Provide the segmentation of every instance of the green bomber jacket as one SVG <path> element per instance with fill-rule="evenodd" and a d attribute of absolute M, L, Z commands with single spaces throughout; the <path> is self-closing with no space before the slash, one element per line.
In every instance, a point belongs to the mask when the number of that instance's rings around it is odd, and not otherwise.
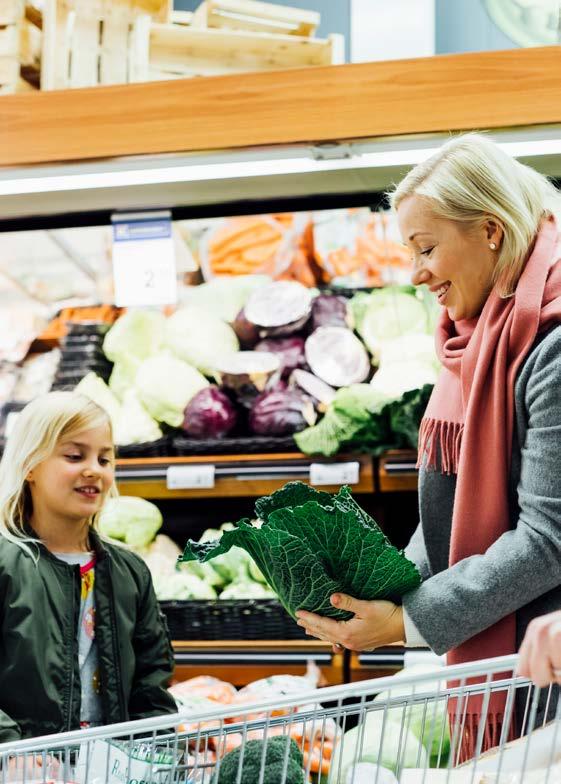
<path fill-rule="evenodd" d="M 41 544 L 37 545 L 39 556 L 38 563 L 19 546 L 0 536 L 0 743 L 80 728 L 81 691 L 77 638 L 81 590 L 80 569 L 56 558 Z M 177 712 L 176 704 L 165 688 L 173 672 L 173 655 L 166 625 L 155 596 L 149 571 L 143 561 L 135 553 L 103 541 L 92 531 L 91 538 L 97 561 L 94 588 L 96 615 L 95 631 L 98 648 L 104 722 L 108 724 Z"/>

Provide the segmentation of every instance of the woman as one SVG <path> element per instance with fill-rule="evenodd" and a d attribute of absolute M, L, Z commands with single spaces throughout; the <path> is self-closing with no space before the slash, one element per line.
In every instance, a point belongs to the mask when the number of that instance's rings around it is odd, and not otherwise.
<path fill-rule="evenodd" d="M 448 653 L 448 663 L 458 663 L 515 652 L 531 619 L 561 606 L 561 483 L 558 478 L 561 443 L 561 249 L 555 217 L 561 213 L 560 195 L 544 177 L 514 160 L 484 136 L 473 134 L 452 139 L 427 161 L 414 168 L 390 195 L 404 240 L 411 249 L 416 266 L 412 282 L 429 286 L 443 308 L 436 334 L 436 346 L 443 368 L 423 419 L 419 439 L 419 485 L 420 523 L 405 553 L 420 569 L 424 583 L 404 597 L 402 608 L 387 602 L 366 602 L 340 595 L 332 603 L 355 612 L 354 619 L 344 624 L 302 612 L 299 621 L 313 635 L 358 651 L 405 640 L 407 645 L 428 645 L 438 654 Z M 501 705 L 493 702 L 489 743 L 496 741 L 502 718 Z"/>

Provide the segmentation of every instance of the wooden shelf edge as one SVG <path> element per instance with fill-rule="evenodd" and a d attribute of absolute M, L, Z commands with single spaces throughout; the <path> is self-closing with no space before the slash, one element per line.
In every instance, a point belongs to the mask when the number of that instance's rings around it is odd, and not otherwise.
<path fill-rule="evenodd" d="M 561 46 L 436 56 L 423 58 L 295 69 L 274 72 L 200 78 L 3 96 L 0 100 L 0 166 L 20 166 L 59 161 L 72 161 L 128 155 L 144 155 L 276 145 L 304 144 L 420 133 L 432 133 L 561 123 L 561 82 L 558 77 L 561 60 Z"/>

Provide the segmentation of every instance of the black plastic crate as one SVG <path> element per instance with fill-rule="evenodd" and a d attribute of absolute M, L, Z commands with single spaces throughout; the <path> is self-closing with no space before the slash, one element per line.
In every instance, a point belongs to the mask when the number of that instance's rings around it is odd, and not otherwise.
<path fill-rule="evenodd" d="M 299 451 L 292 436 L 278 437 L 254 436 L 228 437 L 212 439 L 194 439 L 179 435 L 175 435 L 172 440 L 173 452 L 174 456 L 201 456 L 205 455 L 250 454 L 277 453 Z"/>
<path fill-rule="evenodd" d="M 132 458 L 163 457 L 169 457 L 171 453 L 171 440 L 167 435 L 150 442 L 146 442 L 128 445 L 117 445 L 116 452 L 118 458 Z"/>
<path fill-rule="evenodd" d="M 291 617 L 277 599 L 235 600 L 217 600 L 161 601 L 160 606 L 166 617 L 172 640 L 193 640 L 210 641 L 227 640 L 295 640 L 306 639 L 305 631 Z"/>

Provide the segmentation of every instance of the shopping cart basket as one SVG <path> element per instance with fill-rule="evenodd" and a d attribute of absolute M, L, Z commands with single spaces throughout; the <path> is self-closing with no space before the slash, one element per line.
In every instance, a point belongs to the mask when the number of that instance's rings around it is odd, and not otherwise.
<path fill-rule="evenodd" d="M 541 690 L 515 675 L 517 657 L 512 656 L 405 675 L 310 691 L 254 704 L 234 704 L 195 714 L 187 712 L 0 745 L 0 784 L 11 782 L 55 782 L 91 784 L 277 784 L 317 782 L 333 784 L 386 784 L 397 781 L 403 784 L 513 784 L 524 781 L 542 784 L 561 782 L 561 735 L 554 688 Z M 485 717 L 498 694 L 502 699 L 505 716 L 497 748 L 484 753 Z M 471 761 L 459 765 L 469 703 L 477 699 L 481 717 Z M 268 754 L 274 746 L 276 758 Z M 514 731 L 519 739 L 509 740 Z M 299 759 L 295 775 L 294 759 Z"/>

